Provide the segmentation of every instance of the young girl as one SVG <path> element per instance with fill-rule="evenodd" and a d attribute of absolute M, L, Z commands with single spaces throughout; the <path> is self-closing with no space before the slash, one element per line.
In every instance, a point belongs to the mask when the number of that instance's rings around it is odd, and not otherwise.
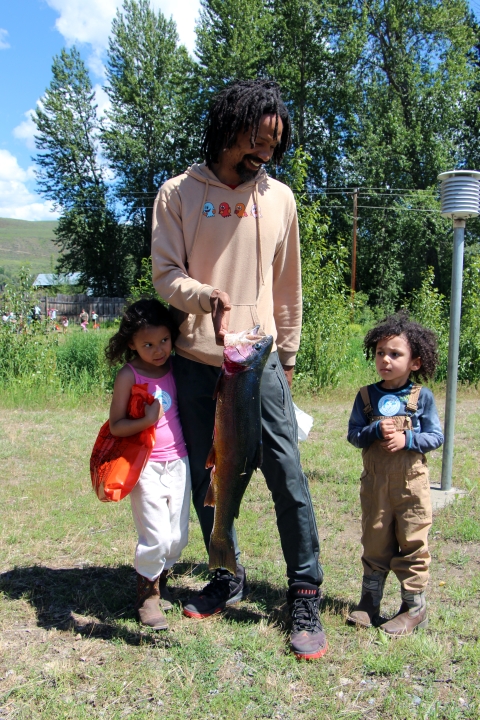
<path fill-rule="evenodd" d="M 425 592 L 430 561 L 427 538 L 432 519 L 429 481 L 425 453 L 438 448 L 444 441 L 432 393 L 429 389 L 411 381 L 420 377 L 427 379 L 433 377 L 438 362 L 436 338 L 433 332 L 409 320 L 404 312 L 387 318 L 368 332 L 364 340 L 367 357 L 374 357 L 380 382 L 362 388 L 357 395 L 349 422 L 348 439 L 355 447 L 362 448 L 364 470 L 362 474 L 360 494 L 362 511 L 363 578 L 361 600 L 356 609 L 348 615 L 348 621 L 365 628 L 378 621 L 383 589 L 388 572 L 393 570 L 401 585 L 401 607 L 396 616 L 381 626 L 382 630 L 392 636 L 409 635 L 415 628 L 427 626 Z"/>
<path fill-rule="evenodd" d="M 168 571 L 178 560 L 183 549 L 187 545 L 190 495 L 190 472 L 186 448 L 179 419 L 176 389 L 170 365 L 170 356 L 178 331 L 169 311 L 156 299 L 137 301 L 125 310 L 118 332 L 110 339 L 105 355 L 111 364 L 127 361 L 116 377 L 110 412 L 110 431 L 115 436 L 128 437 L 152 425 L 156 426 L 156 443 L 149 460 L 137 484 L 130 494 L 132 511 L 138 535 L 135 562 L 137 574 L 137 596 L 136 607 L 141 623 L 156 629 L 167 629 L 167 623 L 161 608 L 171 609 L 171 597 L 166 586 Z M 148 390 L 156 399 L 152 405 L 145 404 L 145 418 L 135 419 L 127 418 L 127 408 L 132 386 L 136 383 L 148 383 Z"/>

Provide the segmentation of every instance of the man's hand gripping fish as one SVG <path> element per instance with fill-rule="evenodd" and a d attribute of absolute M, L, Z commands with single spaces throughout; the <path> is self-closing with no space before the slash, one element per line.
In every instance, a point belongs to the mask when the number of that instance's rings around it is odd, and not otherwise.
<path fill-rule="evenodd" d="M 211 481 L 204 504 L 215 507 L 214 523 L 209 546 L 209 569 L 223 567 L 236 574 L 236 562 L 232 531 L 234 518 L 238 518 L 241 501 L 254 469 L 262 465 L 262 434 L 260 388 L 262 374 L 273 344 L 273 337 L 259 334 L 260 325 L 244 332 L 226 334 L 224 344 L 224 361 L 215 391 L 216 409 L 213 444 L 207 459 L 206 468 L 211 468 Z"/>

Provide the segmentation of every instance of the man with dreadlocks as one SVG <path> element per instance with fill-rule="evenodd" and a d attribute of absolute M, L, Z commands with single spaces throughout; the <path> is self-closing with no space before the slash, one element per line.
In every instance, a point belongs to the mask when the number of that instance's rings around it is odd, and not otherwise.
<path fill-rule="evenodd" d="M 152 243 L 153 281 L 159 294 L 179 311 L 180 334 L 176 344 L 175 372 L 177 381 L 179 410 L 191 466 L 193 499 L 207 549 L 213 524 L 214 508 L 203 506 L 211 475 L 204 465 L 211 446 L 215 413 L 214 390 L 223 360 L 222 346 L 228 327 L 237 332 L 258 324 L 276 340 L 262 378 L 261 395 L 263 441 L 263 463 L 261 469 L 273 498 L 289 584 L 287 599 L 292 619 L 291 648 L 297 657 L 307 659 L 319 658 L 328 650 L 319 615 L 320 589 L 323 575 L 319 560 L 319 540 L 307 481 L 301 467 L 297 445 L 297 429 L 290 389 L 300 337 L 302 304 L 299 242 L 296 203 L 289 187 L 268 176 L 262 166 L 270 161 L 279 164 L 290 144 L 291 128 L 290 119 L 276 83 L 267 80 L 237 81 L 215 96 L 208 116 L 203 143 L 204 164 L 194 164 L 185 173 L 164 183 L 155 200 Z M 237 561 L 237 576 L 220 567 L 198 597 L 190 598 L 184 606 L 185 616 L 205 618 L 245 598 L 249 591 L 244 567 L 238 561 L 240 552 L 234 532 Z"/>

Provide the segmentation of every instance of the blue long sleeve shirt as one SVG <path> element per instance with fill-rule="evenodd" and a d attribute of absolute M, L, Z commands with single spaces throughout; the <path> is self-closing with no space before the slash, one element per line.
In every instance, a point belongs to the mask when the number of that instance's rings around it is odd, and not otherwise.
<path fill-rule="evenodd" d="M 426 453 L 441 446 L 444 439 L 432 392 L 427 388 L 422 386 L 419 396 L 417 411 L 411 417 L 413 430 L 405 430 L 406 438 L 405 449 L 422 453 Z M 374 417 L 389 417 L 406 415 L 406 407 L 413 383 L 409 381 L 402 387 L 394 390 L 390 389 L 382 389 L 383 381 L 367 386 Z M 347 440 L 357 448 L 367 448 L 376 440 L 383 440 L 379 425 L 380 421 L 376 421 L 370 424 L 364 412 L 364 403 L 359 391 L 356 397 L 349 421 Z"/>

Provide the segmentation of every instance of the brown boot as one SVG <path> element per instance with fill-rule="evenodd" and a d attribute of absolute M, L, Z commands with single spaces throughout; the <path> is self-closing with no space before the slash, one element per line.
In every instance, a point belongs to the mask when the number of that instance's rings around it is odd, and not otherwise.
<path fill-rule="evenodd" d="M 160 603 L 161 606 L 164 611 L 169 611 L 173 609 L 173 598 L 167 586 L 167 583 L 169 575 L 169 570 L 164 570 L 161 574 L 159 580 L 159 589 L 161 598 Z"/>
<path fill-rule="evenodd" d="M 347 617 L 347 621 L 357 626 L 367 628 L 376 623 L 379 617 L 380 605 L 386 578 L 386 574 L 376 571 L 369 575 L 364 575 L 362 585 L 362 593 L 360 601 L 356 609 L 349 613 Z"/>
<path fill-rule="evenodd" d="M 163 630 L 169 628 L 166 619 L 160 607 L 159 577 L 152 581 L 137 573 L 137 600 L 135 607 L 138 613 L 141 624 L 152 628 L 156 630 Z"/>
<path fill-rule="evenodd" d="M 402 587 L 402 604 L 398 613 L 392 619 L 381 625 L 381 629 L 386 633 L 392 637 L 398 637 L 410 635 L 415 630 L 419 628 L 425 628 L 429 625 L 426 610 L 425 592 L 415 593 L 405 591 Z"/>

